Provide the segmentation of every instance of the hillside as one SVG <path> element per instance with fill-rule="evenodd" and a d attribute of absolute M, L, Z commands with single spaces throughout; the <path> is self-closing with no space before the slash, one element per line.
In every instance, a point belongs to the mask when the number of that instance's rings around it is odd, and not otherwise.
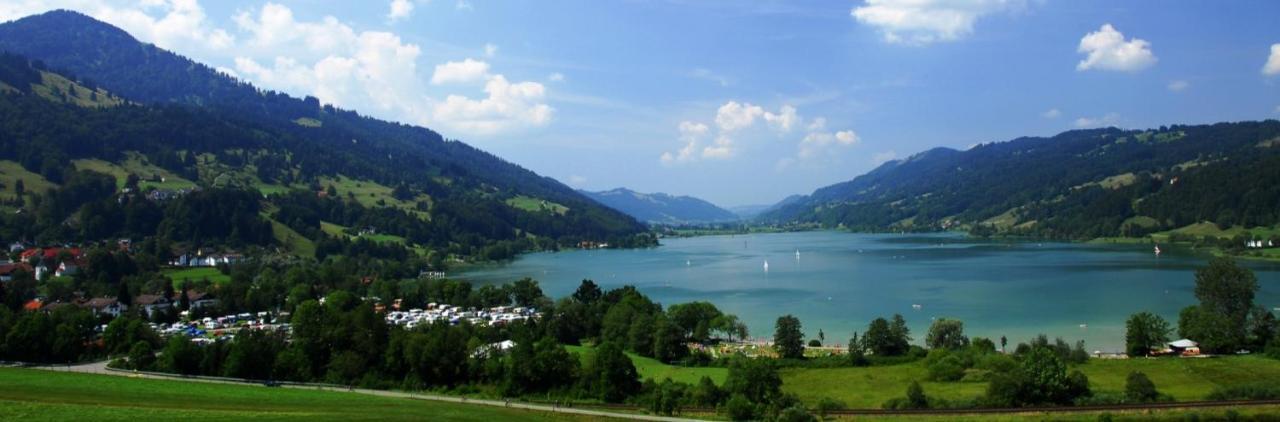
<path fill-rule="evenodd" d="M 591 198 L 605 205 L 645 222 L 664 224 L 677 224 L 730 221 L 739 219 L 737 215 L 704 200 L 688 196 L 675 196 L 663 193 L 640 193 L 624 188 L 618 188 L 612 190 L 597 192 L 580 191 Z"/>
<path fill-rule="evenodd" d="M 1280 122 L 1269 120 L 1194 126 L 1178 125 L 1146 130 L 1099 129 L 1070 131 L 1051 137 L 1027 137 L 999 143 L 982 144 L 965 151 L 939 148 L 887 163 L 853 180 L 821 188 L 799 201 L 760 216 L 763 221 L 819 223 L 824 226 L 866 230 L 932 230 L 961 228 L 1061 238 L 1085 239 L 1108 236 L 1139 236 L 1208 221 L 1223 227 L 1274 226 L 1280 219 Z"/>
<path fill-rule="evenodd" d="M 124 179 L 139 175 L 141 189 L 214 188 L 271 195 L 267 203 L 256 206 L 254 213 L 276 226 L 274 233 L 305 236 L 323 255 L 326 243 L 352 241 L 359 232 L 374 232 L 406 239 L 411 245 L 453 255 L 503 259 L 521 251 L 550 248 L 590 240 L 625 246 L 651 244 L 644 225 L 624 214 L 600 205 L 560 183 L 428 129 L 382 121 L 319 103 L 315 98 L 298 98 L 257 88 L 178 55 L 138 41 L 124 31 L 75 12 L 55 11 L 0 24 L 0 50 L 11 53 L 0 76 L 0 160 L 11 160 L 54 185 L 81 169 L 114 177 L 114 185 L 125 187 Z M 149 235 L 149 231 L 124 232 L 69 230 L 56 224 L 6 225 L 3 236 L 49 241 L 97 240 L 99 236 Z M 81 202 L 46 215 L 50 221 L 75 217 Z M 170 240 L 200 244 L 228 243 L 226 238 L 201 236 Z M 531 209 L 519 205 L 526 199 L 558 205 L 555 210 Z M 321 230 L 323 222 L 350 229 L 336 237 Z M 262 247 L 292 243 L 278 238 Z"/>

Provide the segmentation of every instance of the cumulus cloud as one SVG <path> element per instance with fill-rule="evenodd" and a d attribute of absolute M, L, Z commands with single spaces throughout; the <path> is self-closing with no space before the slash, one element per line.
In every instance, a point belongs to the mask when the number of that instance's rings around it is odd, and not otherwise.
<path fill-rule="evenodd" d="M 1077 128 L 1093 128 L 1110 126 L 1114 126 L 1119 120 L 1119 115 L 1115 113 L 1109 113 L 1100 117 L 1081 117 L 1076 119 L 1074 123 Z"/>
<path fill-rule="evenodd" d="M 660 157 L 660 161 L 664 164 L 671 164 L 690 161 L 697 158 L 701 140 L 707 135 L 710 129 L 706 124 L 688 121 L 682 121 L 678 126 L 678 130 L 680 134 L 679 139 L 684 142 L 684 146 L 674 153 L 670 152 L 664 152 Z"/>
<path fill-rule="evenodd" d="M 463 83 L 483 81 L 489 77 L 489 71 L 490 67 L 488 63 L 468 58 L 460 62 L 452 61 L 436 65 L 430 82 L 435 85 L 439 85 L 451 83 Z"/>
<path fill-rule="evenodd" d="M 1087 55 L 1077 65 L 1077 71 L 1096 70 L 1135 72 L 1148 68 L 1156 63 L 1157 59 L 1151 50 L 1151 44 L 1143 39 L 1133 38 L 1126 41 L 1124 34 L 1117 30 L 1110 24 L 1105 24 L 1097 31 L 1088 33 L 1081 40 L 1078 47 L 1078 52 Z"/>
<path fill-rule="evenodd" d="M 777 169 L 781 170 L 800 160 L 816 157 L 824 150 L 837 146 L 847 146 L 857 144 L 861 138 L 852 130 L 826 131 L 827 120 L 823 117 L 816 117 L 806 122 L 794 106 L 787 104 L 780 106 L 776 112 L 750 103 L 734 101 L 727 101 L 715 110 L 714 127 L 704 123 L 685 121 L 678 126 L 682 147 L 676 151 L 663 152 L 660 157 L 661 162 L 668 165 L 705 159 L 726 159 L 734 157 L 739 150 L 738 140 L 757 141 L 771 133 L 781 140 L 788 133 L 798 130 L 804 132 L 798 143 L 798 151 L 796 157 L 784 157 L 778 163 Z M 709 137 L 713 141 L 704 143 Z"/>
<path fill-rule="evenodd" d="M 200 59 L 205 59 L 232 48 L 237 40 L 227 31 L 215 27 L 208 19 L 204 10 L 196 0 L 142 0 L 134 2 L 109 2 L 97 0 L 5 0 L 0 3 L 0 22 L 13 20 L 59 8 L 72 9 L 124 29 L 140 40 L 151 43 L 166 49 L 183 51 L 186 55 Z"/>
<path fill-rule="evenodd" d="M 387 18 L 392 22 L 408 18 L 412 13 L 415 6 L 411 0 L 392 0 L 389 7 L 390 9 Z"/>
<path fill-rule="evenodd" d="M 1180 92 L 1190 87 L 1190 82 L 1183 80 L 1174 80 L 1167 85 L 1167 89 L 1173 92 Z"/>
<path fill-rule="evenodd" d="M 1023 7 L 1027 3 L 1023 0 L 867 0 L 864 5 L 853 8 L 850 13 L 858 22 L 876 27 L 880 30 L 886 42 L 921 45 L 937 42 L 958 40 L 972 33 L 976 22 L 984 16 Z"/>
<path fill-rule="evenodd" d="M 1263 75 L 1270 76 L 1280 75 L 1280 43 L 1270 45 L 1270 54 L 1261 71 Z"/>
<path fill-rule="evenodd" d="M 460 95 L 449 95 L 445 100 L 434 107 L 433 119 L 447 126 L 471 133 L 489 135 L 515 128 L 542 126 L 550 122 L 554 110 L 548 105 L 542 102 L 546 97 L 544 85 L 534 82 L 525 82 L 511 83 L 503 75 L 494 75 L 487 80 L 484 90 L 488 97 L 480 99 L 473 99 Z"/>
<path fill-rule="evenodd" d="M 1056 108 L 1052 108 L 1041 113 L 1041 117 L 1048 119 L 1055 119 L 1061 116 L 1061 111 Z"/>
<path fill-rule="evenodd" d="M 754 124 L 755 119 L 763 115 L 765 112 L 763 108 L 749 103 L 739 103 L 735 101 L 729 101 L 721 106 L 717 111 L 715 121 L 721 131 L 728 132 L 748 127 Z"/>

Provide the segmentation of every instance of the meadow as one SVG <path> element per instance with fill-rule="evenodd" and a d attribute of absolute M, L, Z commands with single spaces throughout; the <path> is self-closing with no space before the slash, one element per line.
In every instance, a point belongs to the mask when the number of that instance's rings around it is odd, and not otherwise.
<path fill-rule="evenodd" d="M 0 368 L 0 420 L 22 420 L 26 421 L 57 420 L 133 421 L 144 419 L 195 421 L 204 420 L 215 421 L 249 419 L 269 421 L 374 420 L 438 420 L 491 422 L 500 420 L 551 421 L 588 419 L 558 414 L 483 406 L 300 389 L 131 378 L 116 376 L 57 372 L 29 369 Z"/>

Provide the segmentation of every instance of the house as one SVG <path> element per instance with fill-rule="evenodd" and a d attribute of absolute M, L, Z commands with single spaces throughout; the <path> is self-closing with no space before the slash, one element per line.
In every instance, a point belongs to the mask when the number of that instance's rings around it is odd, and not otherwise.
<path fill-rule="evenodd" d="M 57 277 L 68 277 L 73 276 L 78 273 L 80 267 L 77 263 L 70 261 L 65 261 L 60 264 L 54 274 Z"/>
<path fill-rule="evenodd" d="M 1181 356 L 1196 356 L 1200 355 L 1200 349 L 1197 342 L 1187 339 L 1182 339 L 1166 344 L 1172 353 Z"/>
<path fill-rule="evenodd" d="M 219 302 L 212 294 L 193 290 L 189 290 L 187 294 L 189 306 L 189 310 L 201 309 L 207 307 L 216 306 Z"/>
<path fill-rule="evenodd" d="M 41 264 L 35 267 L 34 275 L 36 280 L 45 280 L 48 275 L 52 272 L 48 266 L 44 264 Z"/>
<path fill-rule="evenodd" d="M 23 306 L 23 310 L 28 312 L 32 312 L 40 310 L 44 305 L 43 300 L 39 298 L 35 298 L 25 302 Z"/>
<path fill-rule="evenodd" d="M 19 262 L 21 263 L 11 263 L 0 265 L 0 282 L 7 282 L 12 280 L 14 273 L 20 270 L 32 273 L 33 269 L 29 264 Z"/>
<path fill-rule="evenodd" d="M 172 304 L 171 300 L 161 295 L 144 294 L 137 296 L 134 300 L 134 304 L 142 309 L 148 317 L 152 316 L 155 311 L 165 311 L 171 308 Z"/>
<path fill-rule="evenodd" d="M 128 309 L 128 306 L 118 301 L 116 297 L 101 297 L 94 298 L 85 303 L 84 307 L 90 310 L 95 315 L 109 315 L 112 317 L 118 317 L 122 313 Z"/>

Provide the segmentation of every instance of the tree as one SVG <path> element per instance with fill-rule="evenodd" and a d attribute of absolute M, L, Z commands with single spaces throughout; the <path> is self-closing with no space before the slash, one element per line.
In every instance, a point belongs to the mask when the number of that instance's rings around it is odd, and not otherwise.
<path fill-rule="evenodd" d="M 989 405 L 1005 407 L 1017 407 L 1033 405 L 1052 404 L 1064 405 L 1072 403 L 1075 399 L 1090 395 L 1087 377 L 1079 371 L 1066 372 L 1066 365 L 1058 356 L 1052 347 L 1032 346 L 1018 367 L 1003 374 L 996 374 L 988 385 L 986 399 Z"/>
<path fill-rule="evenodd" d="M 653 317 L 653 357 L 664 362 L 671 363 L 688 356 L 689 350 L 685 342 L 684 330 L 660 312 Z"/>
<path fill-rule="evenodd" d="M 804 345 L 803 342 L 804 335 L 801 329 L 801 324 L 798 318 L 789 314 L 778 318 L 775 325 L 774 346 L 776 350 L 782 358 L 797 359 L 803 358 Z"/>
<path fill-rule="evenodd" d="M 935 349 L 949 349 L 953 350 L 963 348 L 969 344 L 969 340 L 963 333 L 963 322 L 959 320 L 944 318 L 938 318 L 932 323 L 925 340 L 927 347 Z"/>
<path fill-rule="evenodd" d="M 612 342 L 605 342 L 595 348 L 595 352 L 584 370 L 584 384 L 589 391 L 602 401 L 613 403 L 621 402 L 639 390 L 641 386 L 638 373 L 630 358 L 623 353 L 622 347 Z"/>
<path fill-rule="evenodd" d="M 1007 346 L 1008 340 L 1007 342 L 1007 337 L 1002 335 L 1000 339 L 1000 349 L 1002 353 L 1006 351 L 1005 350 Z"/>
<path fill-rule="evenodd" d="M 692 341 L 704 343 L 709 340 L 713 323 L 724 315 L 711 303 L 703 301 L 672 305 L 667 311 L 669 318 L 684 331 L 686 336 Z"/>
<path fill-rule="evenodd" d="M 1233 333 L 1228 327 L 1232 324 L 1225 315 L 1208 311 L 1201 307 L 1192 305 L 1185 308 L 1179 313 L 1178 330 L 1180 336 L 1197 341 L 1201 349 L 1209 353 L 1231 353 L 1238 349 L 1240 338 Z"/>
<path fill-rule="evenodd" d="M 538 282 L 527 277 L 512 283 L 512 293 L 514 301 L 517 306 L 528 307 L 536 306 L 538 302 L 544 295 L 539 286 Z"/>
<path fill-rule="evenodd" d="M 1148 356 L 1152 350 L 1169 341 L 1170 324 L 1159 316 L 1145 311 L 1131 315 L 1126 324 L 1126 353 L 1132 357 Z"/>
<path fill-rule="evenodd" d="M 1161 395 L 1152 381 L 1143 372 L 1132 372 L 1127 376 L 1125 388 L 1125 398 L 1127 402 L 1136 403 L 1147 403 L 1157 401 Z"/>
<path fill-rule="evenodd" d="M 1271 311 L 1259 306 L 1255 306 L 1251 313 L 1249 321 L 1249 337 L 1248 341 L 1253 350 L 1257 351 L 1266 349 L 1268 345 L 1280 332 L 1280 328 L 1274 315 Z"/>
<path fill-rule="evenodd" d="M 1228 257 L 1218 257 L 1210 260 L 1208 267 L 1197 269 L 1195 294 L 1200 303 L 1201 315 L 1216 315 L 1208 320 L 1192 324 L 1219 331 L 1223 334 L 1222 344 L 1211 344 L 1214 352 L 1230 352 L 1244 345 L 1247 338 L 1246 325 L 1256 292 L 1259 288 L 1256 277 L 1252 271 L 1239 266 L 1234 260 Z"/>
<path fill-rule="evenodd" d="M 916 381 L 912 381 L 909 385 L 906 391 L 906 402 L 909 409 L 927 409 L 929 406 L 928 399 L 921 385 Z"/>
<path fill-rule="evenodd" d="M 572 296 L 575 301 L 586 304 L 592 304 L 601 299 L 603 295 L 601 290 L 593 280 L 584 279 Z"/>
<path fill-rule="evenodd" d="M 24 196 L 25 192 L 25 184 L 22 178 L 15 181 L 14 188 L 14 192 L 16 196 L 20 198 Z"/>
<path fill-rule="evenodd" d="M 775 368 L 766 359 L 735 358 L 730 364 L 728 374 L 724 384 L 724 391 L 732 397 L 742 397 L 750 403 L 763 404 L 771 403 L 782 396 L 781 386 L 782 381 Z"/>
<path fill-rule="evenodd" d="M 194 375 L 199 374 L 201 367 L 201 362 L 203 358 L 201 349 L 193 343 L 187 337 L 180 335 L 170 337 L 161 355 L 163 362 L 163 368 L 168 371 L 186 375 Z"/>
<path fill-rule="evenodd" d="M 132 369 L 141 370 L 146 370 L 151 368 L 155 361 L 154 350 L 150 343 L 146 341 L 138 341 L 130 348 L 128 356 L 129 360 L 129 365 Z"/>

